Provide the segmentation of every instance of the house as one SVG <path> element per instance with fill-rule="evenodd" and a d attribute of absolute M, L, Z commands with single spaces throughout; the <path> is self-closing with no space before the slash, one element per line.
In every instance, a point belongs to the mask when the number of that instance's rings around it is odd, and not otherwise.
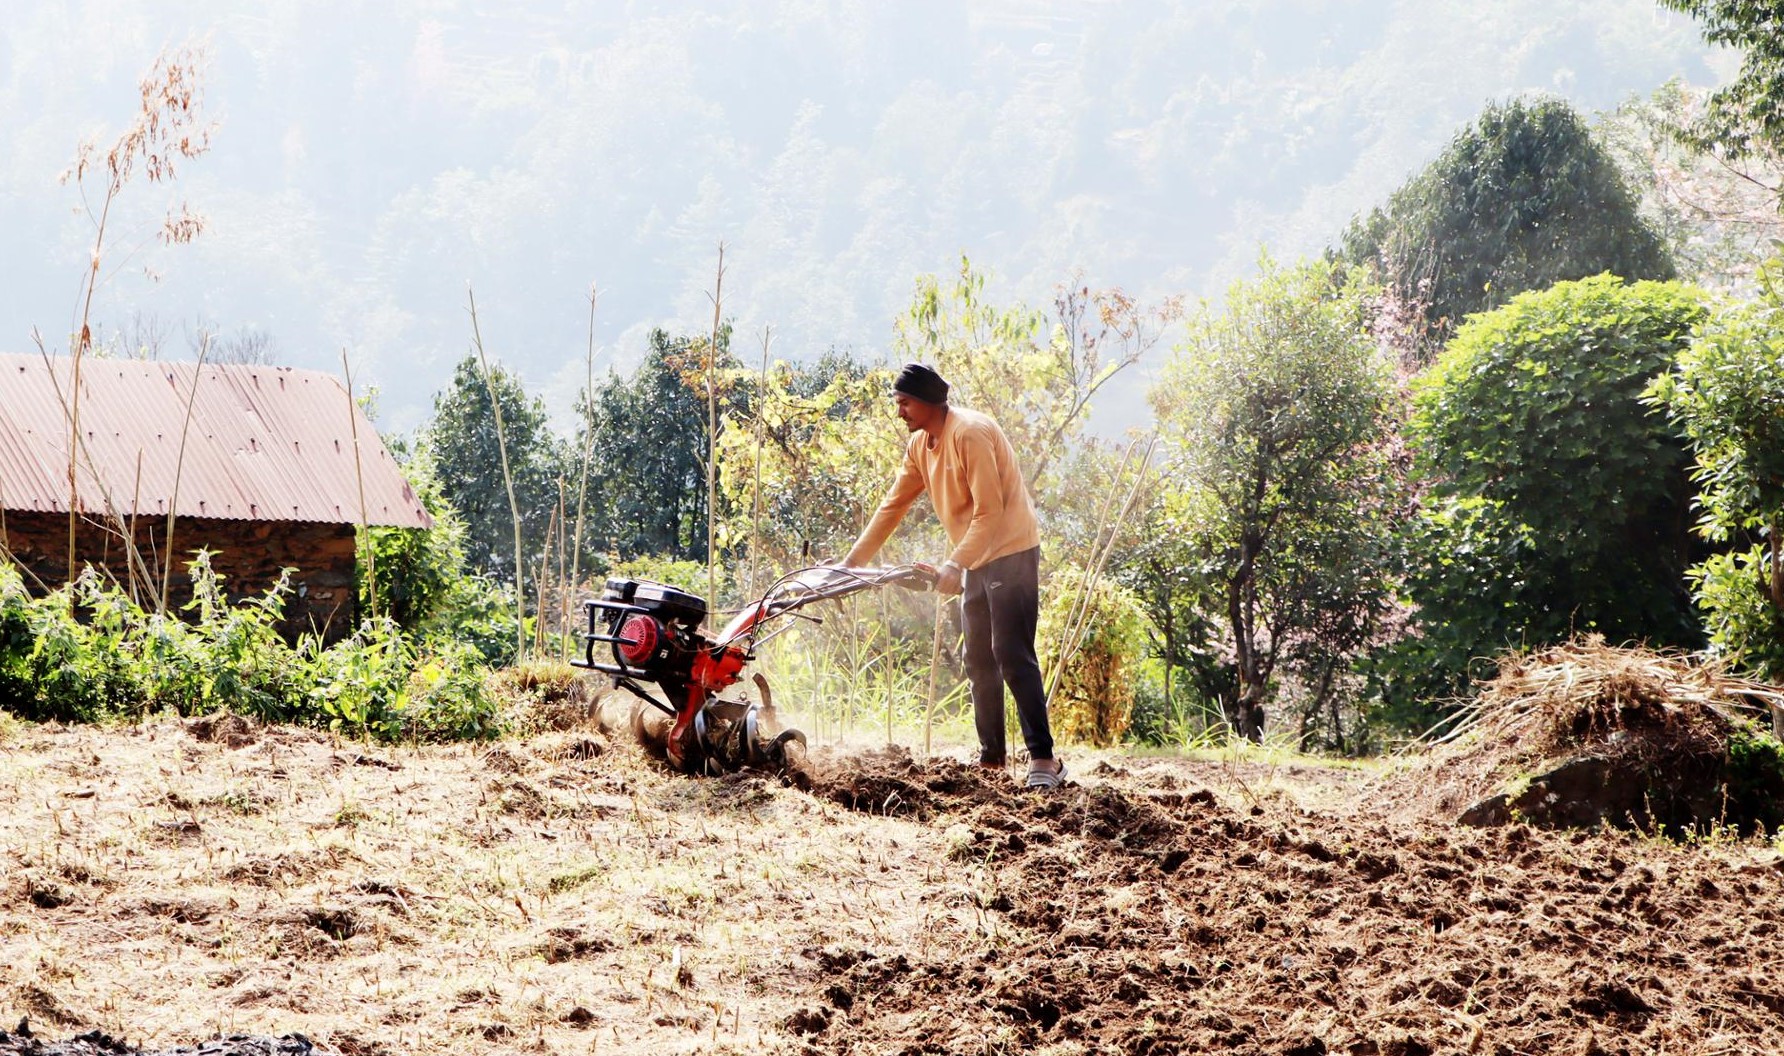
<path fill-rule="evenodd" d="M 71 492 L 76 511 L 75 562 L 103 569 L 148 607 L 159 597 L 170 550 L 173 572 L 166 579 L 170 609 L 191 600 L 190 580 L 184 569 L 196 551 L 207 548 L 231 598 L 264 593 L 286 567 L 294 568 L 283 628 L 291 635 L 312 628 L 331 640 L 350 633 L 355 623 L 355 529 L 360 523 L 425 529 L 433 521 L 341 381 L 326 373 L 257 365 L 204 365 L 82 357 L 77 400 L 72 358 L 0 354 L 0 558 L 21 565 L 33 589 L 50 590 L 68 578 Z M 70 488 L 70 422 L 80 424 Z"/>

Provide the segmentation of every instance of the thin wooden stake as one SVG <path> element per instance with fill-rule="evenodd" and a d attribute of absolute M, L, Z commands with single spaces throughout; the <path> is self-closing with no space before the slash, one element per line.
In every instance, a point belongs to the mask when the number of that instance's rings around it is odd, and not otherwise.
<path fill-rule="evenodd" d="M 473 290 L 467 284 L 467 293 L 475 347 L 492 407 L 505 486 L 509 500 L 513 525 L 514 543 L 517 654 L 516 664 L 525 659 L 526 649 L 524 622 L 525 586 L 522 547 L 521 519 L 515 494 L 505 441 L 505 434 L 499 401 L 494 387 L 493 378 L 481 340 Z"/>
<path fill-rule="evenodd" d="M 757 411 L 754 469 L 752 526 L 750 546 L 750 565 L 748 598 L 756 598 L 759 587 L 758 573 L 762 508 L 761 485 L 762 453 L 769 392 L 769 358 L 772 336 L 770 327 L 764 327 L 762 338 L 763 360 L 759 384 L 759 398 Z"/>
<path fill-rule="evenodd" d="M 944 620 L 944 599 L 939 592 L 935 591 L 931 659 L 928 677 L 927 696 L 924 725 L 924 754 L 926 758 L 932 754 L 932 737 L 934 714 L 937 702 L 937 677 Z"/>
<path fill-rule="evenodd" d="M 135 547 L 137 517 L 141 499 L 140 485 L 143 454 L 140 447 L 137 454 L 131 509 L 128 524 L 128 538 L 126 550 L 127 572 L 130 596 L 133 602 L 140 607 L 141 603 L 136 562 L 131 559 L 131 553 Z"/>
<path fill-rule="evenodd" d="M 194 370 L 192 385 L 188 394 L 168 509 L 168 519 L 163 544 L 165 548 L 159 607 L 159 612 L 167 612 L 174 550 L 174 532 L 177 515 L 177 506 L 185 452 L 196 396 L 209 346 L 211 335 L 207 332 L 202 335 L 198 357 Z"/>
<path fill-rule="evenodd" d="M 375 619 L 378 613 L 378 603 L 375 558 L 375 545 L 370 533 L 360 441 L 357 426 L 358 415 L 353 390 L 353 380 L 349 364 L 347 351 L 344 346 L 341 354 L 348 401 L 348 409 L 359 503 L 361 537 L 365 540 L 367 568 L 366 581 L 368 585 L 370 616 Z"/>
<path fill-rule="evenodd" d="M 717 339 L 721 320 L 725 246 L 721 240 L 718 245 L 718 260 L 714 292 L 711 297 L 714 308 L 713 321 L 707 351 L 708 424 L 707 495 L 707 521 L 708 605 L 716 607 L 719 603 L 717 591 L 716 513 L 717 406 L 716 383 L 716 359 Z"/>
<path fill-rule="evenodd" d="M 589 475 L 592 458 L 594 427 L 594 329 L 598 287 L 591 283 L 589 295 L 589 316 L 585 398 L 586 402 L 585 435 L 580 472 L 576 520 L 572 545 L 571 572 L 571 590 L 580 586 L 580 556 L 585 522 L 584 518 Z"/>

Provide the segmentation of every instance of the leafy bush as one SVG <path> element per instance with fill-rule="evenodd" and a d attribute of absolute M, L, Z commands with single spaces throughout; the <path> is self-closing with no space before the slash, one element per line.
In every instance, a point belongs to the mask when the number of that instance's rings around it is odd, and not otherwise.
<path fill-rule="evenodd" d="M 34 639 L 30 622 L 31 601 L 18 569 L 7 561 L 0 561 L 0 708 L 11 708 L 15 702 L 23 700 L 29 688 L 26 664 Z"/>
<path fill-rule="evenodd" d="M 1410 666 L 1426 674 L 1424 693 L 1457 692 L 1475 660 L 1513 646 L 1537 646 L 1591 630 L 1611 638 L 1691 647 L 1702 640 L 1683 581 L 1692 553 L 1686 515 L 1691 497 L 1685 446 L 1675 429 L 1641 403 L 1647 383 L 1669 368 L 1705 311 L 1699 292 L 1675 283 L 1626 283 L 1606 274 L 1521 295 L 1500 309 L 1472 318 L 1429 371 L 1417 380 L 1410 436 L 1421 469 L 1432 488 L 1412 535 L 1409 591 L 1419 608 Z"/>
<path fill-rule="evenodd" d="M 402 460 L 404 474 L 435 521 L 431 529 L 375 527 L 357 533 L 356 588 L 360 612 L 390 617 L 404 632 L 420 638 L 435 649 L 450 650 L 457 644 L 470 645 L 486 665 L 501 665 L 515 662 L 519 638 L 512 592 L 492 576 L 471 571 L 465 553 L 466 523 L 444 493 L 434 455 L 425 445 Z M 530 637 L 532 619 L 524 630 Z"/>
<path fill-rule="evenodd" d="M 464 577 L 455 584 L 441 618 L 424 629 L 423 639 L 439 649 L 455 643 L 467 646 L 476 652 L 482 664 L 492 667 L 506 666 L 517 661 L 518 640 L 514 602 L 507 588 L 482 574 Z M 519 633 L 531 640 L 536 617 L 527 616 Z"/>
<path fill-rule="evenodd" d="M 1772 558 L 1767 545 L 1762 543 L 1743 551 L 1718 553 L 1690 569 L 1689 578 L 1696 600 L 1704 614 L 1712 646 L 1740 668 L 1756 672 L 1772 682 L 1784 679 L 1784 613 L 1770 590 Z"/>
<path fill-rule="evenodd" d="M 468 574 L 464 549 L 465 522 L 445 496 L 431 451 L 424 447 L 402 459 L 402 472 L 434 522 L 431 528 L 370 527 L 357 532 L 356 586 L 359 612 L 386 614 L 407 630 L 419 630 L 449 611 L 455 588 Z"/>
<path fill-rule="evenodd" d="M 270 721 L 326 726 L 344 733 L 388 739 L 439 740 L 490 736 L 501 730 L 500 712 L 483 686 L 486 669 L 476 647 L 465 644 L 418 643 L 387 617 L 365 621 L 356 634 L 329 647 L 308 635 L 292 646 L 276 631 L 289 585 L 283 578 L 262 596 L 230 604 L 205 552 L 190 567 L 194 588 L 189 621 L 143 610 L 123 591 L 89 568 L 77 581 L 41 598 L 30 598 L 15 567 L 0 563 L 0 707 L 30 720 L 103 721 L 167 709 L 189 716 L 224 709 Z"/>
<path fill-rule="evenodd" d="M 1109 747 L 1125 737 L 1132 719 L 1139 665 L 1147 647 L 1146 616 L 1139 600 L 1125 588 L 1105 577 L 1087 596 L 1084 590 L 1087 575 L 1076 566 L 1066 566 L 1051 573 L 1036 635 L 1053 688 L 1050 704 L 1053 731 L 1062 739 Z M 1074 651 L 1068 641 L 1062 671 L 1056 651 L 1074 624 L 1082 633 Z"/>
<path fill-rule="evenodd" d="M 1727 308 L 1704 321 L 1671 372 L 1655 380 L 1647 398 L 1667 410 L 1688 438 L 1696 456 L 1692 477 L 1700 487 L 1698 532 L 1713 543 L 1733 546 L 1738 552 L 1713 555 L 1691 570 L 1696 602 L 1705 614 L 1712 643 L 1739 665 L 1761 671 L 1770 679 L 1784 677 L 1784 555 L 1779 536 L 1784 526 L 1784 404 L 1784 259 L 1772 258 L 1759 271 L 1760 296 L 1752 302 Z"/>
<path fill-rule="evenodd" d="M 705 563 L 662 555 L 642 555 L 612 564 L 607 574 L 611 577 L 639 579 L 665 584 L 706 599 L 708 589 L 708 569 Z M 717 585 L 720 598 L 724 596 L 728 588 L 726 568 L 720 566 Z M 707 598 L 709 606 L 718 604 L 718 598 Z"/>

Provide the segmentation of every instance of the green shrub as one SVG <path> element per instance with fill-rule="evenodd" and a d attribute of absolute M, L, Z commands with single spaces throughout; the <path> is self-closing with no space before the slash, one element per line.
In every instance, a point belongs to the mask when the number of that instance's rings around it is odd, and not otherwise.
<path fill-rule="evenodd" d="M 1542 645 L 1582 632 L 1689 647 L 1703 640 L 1683 579 L 1694 553 L 1686 518 L 1691 496 L 1686 448 L 1679 431 L 1641 402 L 1648 382 L 1669 369 L 1705 310 L 1700 292 L 1674 283 L 1632 283 L 1605 275 L 1520 295 L 1502 308 L 1471 318 L 1427 374 L 1417 379 L 1410 440 L 1432 490 L 1411 533 L 1409 583 L 1420 637 L 1409 645 L 1410 670 L 1423 674 L 1427 695 L 1458 691 L 1476 660 L 1512 647 Z"/>
<path fill-rule="evenodd" d="M 1712 646 L 1742 669 L 1753 671 L 1772 681 L 1784 678 L 1784 614 L 1769 590 L 1771 559 L 1763 543 L 1743 551 L 1715 554 L 1689 571 L 1689 579 L 1696 599 L 1705 616 Z"/>
<path fill-rule="evenodd" d="M 31 602 L 20 573 L 12 564 L 0 560 L 0 708 L 11 708 L 28 693 L 27 662 L 34 640 L 31 630 L 30 614 Z"/>
<path fill-rule="evenodd" d="M 1667 411 L 1689 439 L 1695 458 L 1691 478 L 1699 485 L 1697 531 L 1704 539 L 1733 551 L 1714 554 L 1691 570 L 1696 603 L 1704 614 L 1713 644 L 1736 665 L 1774 679 L 1784 677 L 1784 530 L 1784 370 L 1784 258 L 1773 257 L 1759 269 L 1760 295 L 1751 302 L 1726 307 L 1701 323 L 1673 370 L 1654 381 L 1647 398 Z"/>
<path fill-rule="evenodd" d="M 1102 579 L 1086 597 L 1083 587 L 1087 576 L 1074 565 L 1055 570 L 1047 580 L 1047 592 L 1036 635 L 1053 687 L 1050 703 L 1053 730 L 1061 739 L 1101 746 L 1113 745 L 1126 735 L 1132 719 L 1139 663 L 1147 648 L 1146 619 L 1142 606 L 1132 592 L 1109 579 Z M 1057 653 L 1066 632 L 1076 623 L 1083 635 L 1061 668 Z"/>
<path fill-rule="evenodd" d="M 401 470 L 434 522 L 432 528 L 369 527 L 357 531 L 356 587 L 359 612 L 392 616 L 406 631 L 423 631 L 440 618 L 449 616 L 460 593 L 460 583 L 468 576 L 463 519 L 444 496 L 431 451 L 423 448 L 404 458 Z"/>
<path fill-rule="evenodd" d="M 431 648 L 442 648 L 454 644 L 463 644 L 474 650 L 484 665 L 492 667 L 506 666 L 517 661 L 518 639 L 514 601 L 507 588 L 482 574 L 463 577 L 454 584 L 442 615 L 423 628 L 421 635 Z M 535 618 L 529 616 L 524 620 L 523 633 L 529 641 L 532 637 Z"/>
<path fill-rule="evenodd" d="M 350 735 L 392 740 L 442 740 L 490 737 L 503 729 L 499 708 L 483 686 L 488 667 L 476 643 L 416 639 L 387 618 L 366 620 L 355 634 L 329 647 L 311 635 L 292 646 L 276 631 L 289 586 L 285 576 L 262 596 L 230 604 L 206 553 L 189 567 L 195 588 L 187 619 L 143 610 L 123 591 L 89 568 L 76 582 L 35 600 L 29 596 L 15 567 L 0 563 L 0 707 L 30 721 L 102 721 L 168 709 L 186 717 L 224 709 L 269 721 L 324 726 Z"/>

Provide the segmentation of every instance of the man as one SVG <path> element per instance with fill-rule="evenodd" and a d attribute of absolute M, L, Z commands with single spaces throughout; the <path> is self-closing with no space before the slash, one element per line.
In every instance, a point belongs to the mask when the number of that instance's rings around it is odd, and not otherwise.
<path fill-rule="evenodd" d="M 985 414 L 948 405 L 948 385 L 933 369 L 915 362 L 905 367 L 893 387 L 897 413 L 911 434 L 898 477 L 843 563 L 852 567 L 870 563 L 918 496 L 927 491 L 954 548 L 937 570 L 937 590 L 945 595 L 961 593 L 967 669 L 984 767 L 1002 769 L 1006 763 L 1003 690 L 1006 683 L 1015 699 L 1020 727 L 1031 757 L 1028 787 L 1056 788 L 1066 776 L 1062 763 L 1054 757 L 1044 685 L 1034 646 L 1038 607 L 1039 538 L 1036 517 L 1011 444 L 997 423 Z"/>

